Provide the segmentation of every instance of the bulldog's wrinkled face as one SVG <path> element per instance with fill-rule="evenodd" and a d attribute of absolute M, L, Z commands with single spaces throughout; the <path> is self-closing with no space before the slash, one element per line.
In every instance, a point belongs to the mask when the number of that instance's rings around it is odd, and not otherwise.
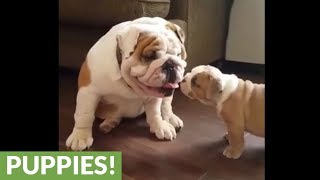
<path fill-rule="evenodd" d="M 180 84 L 181 89 L 182 93 L 191 99 L 196 99 L 202 103 L 208 105 L 214 105 L 211 103 L 214 103 L 216 99 L 220 97 L 223 90 L 223 85 L 221 79 L 222 74 L 220 70 L 212 66 L 206 65 L 201 65 L 192 69 L 191 72 L 187 73 L 184 78 Z"/>
<path fill-rule="evenodd" d="M 147 96 L 160 97 L 171 96 L 175 88 L 179 87 L 178 83 L 182 81 L 186 64 L 186 53 L 184 45 L 184 35 L 180 27 L 166 21 L 166 23 L 158 24 L 154 25 L 146 24 L 133 25 L 126 31 L 117 37 L 118 44 L 120 48 L 122 57 L 121 66 L 121 72 L 123 77 L 126 81 L 134 90 Z"/>

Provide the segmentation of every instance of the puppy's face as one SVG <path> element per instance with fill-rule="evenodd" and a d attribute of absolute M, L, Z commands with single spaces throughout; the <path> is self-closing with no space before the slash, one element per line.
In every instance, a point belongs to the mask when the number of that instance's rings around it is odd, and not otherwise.
<path fill-rule="evenodd" d="M 163 97 L 172 95 L 174 89 L 179 87 L 178 83 L 183 79 L 185 65 L 186 53 L 184 45 L 184 34 L 181 28 L 176 25 L 166 21 L 158 24 L 136 24 L 132 25 L 126 30 L 117 36 L 117 41 L 121 51 L 121 73 L 128 84 L 134 89 L 148 96 L 159 97 Z"/>
<path fill-rule="evenodd" d="M 187 73 L 184 78 L 180 84 L 181 89 L 182 93 L 191 99 L 195 99 L 206 105 L 213 105 L 217 99 L 221 96 L 223 89 L 223 85 L 222 80 L 221 78 L 222 74 L 220 70 L 212 66 L 201 65 L 192 69 L 191 72 Z"/>

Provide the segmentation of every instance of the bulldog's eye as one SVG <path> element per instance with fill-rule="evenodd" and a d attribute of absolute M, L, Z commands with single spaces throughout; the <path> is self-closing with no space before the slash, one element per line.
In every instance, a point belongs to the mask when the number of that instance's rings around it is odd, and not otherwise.
<path fill-rule="evenodd" d="M 146 58 L 150 59 L 154 59 L 156 56 L 156 52 L 154 51 L 150 51 L 146 53 L 145 56 Z"/>
<path fill-rule="evenodd" d="M 151 61 L 156 59 L 160 57 L 159 56 L 156 51 L 150 51 L 148 52 L 144 55 L 144 56 L 147 61 Z"/>
<path fill-rule="evenodd" d="M 181 56 L 181 53 L 178 53 L 177 56 Z"/>

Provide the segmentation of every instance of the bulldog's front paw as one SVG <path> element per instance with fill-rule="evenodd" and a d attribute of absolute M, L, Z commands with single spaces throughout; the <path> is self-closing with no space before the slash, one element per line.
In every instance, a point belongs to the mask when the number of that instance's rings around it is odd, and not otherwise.
<path fill-rule="evenodd" d="M 169 116 L 164 119 L 164 120 L 168 122 L 175 128 L 176 132 L 180 131 L 181 129 L 184 125 L 183 126 L 183 121 L 177 116 L 173 113 L 172 112 Z"/>
<path fill-rule="evenodd" d="M 90 128 L 78 129 L 80 128 L 74 128 L 72 133 L 71 134 L 68 138 L 66 142 L 66 146 L 71 148 L 74 151 L 81 151 L 87 148 L 90 148 L 93 142 L 92 133 L 92 129 Z"/>
<path fill-rule="evenodd" d="M 151 133 L 155 133 L 155 134 L 158 139 L 164 140 L 172 140 L 176 138 L 176 132 L 174 127 L 169 123 L 166 121 L 162 120 L 160 121 L 159 121 L 150 127 L 150 129 Z"/>
<path fill-rule="evenodd" d="M 242 151 L 241 149 L 233 148 L 233 147 L 229 145 L 229 146 L 226 147 L 223 153 L 224 156 L 228 158 L 237 159 L 241 156 L 242 152 Z"/>

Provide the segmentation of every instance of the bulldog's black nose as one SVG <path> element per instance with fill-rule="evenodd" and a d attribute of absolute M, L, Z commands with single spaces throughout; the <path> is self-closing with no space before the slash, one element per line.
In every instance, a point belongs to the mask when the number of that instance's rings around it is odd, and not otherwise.
<path fill-rule="evenodd" d="M 165 74 L 166 74 L 166 78 L 167 82 L 174 83 L 176 79 L 175 65 L 173 61 L 172 60 L 168 60 L 162 65 L 162 69 Z"/>
<path fill-rule="evenodd" d="M 168 60 L 162 65 L 163 69 L 173 69 L 174 67 L 174 62 L 173 61 L 169 59 L 170 60 Z"/>

